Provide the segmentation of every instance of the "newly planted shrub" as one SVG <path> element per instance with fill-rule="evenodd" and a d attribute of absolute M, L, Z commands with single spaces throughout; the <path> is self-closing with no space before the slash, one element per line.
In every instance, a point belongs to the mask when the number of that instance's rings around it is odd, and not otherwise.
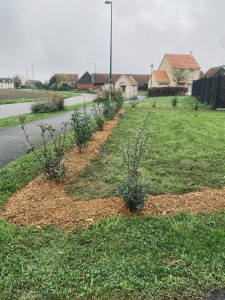
<path fill-rule="evenodd" d="M 156 108 L 156 101 L 155 99 L 152 103 L 152 107 L 155 108 Z"/>
<path fill-rule="evenodd" d="M 135 99 L 131 98 L 133 99 L 130 99 L 129 104 L 134 108 L 139 104 L 139 100 Z"/>
<path fill-rule="evenodd" d="M 146 126 L 150 116 L 150 112 L 149 112 L 142 126 L 142 127 L 137 136 L 134 144 L 130 144 L 123 152 L 123 161 L 126 168 L 126 175 L 123 183 L 119 187 L 119 193 L 122 197 L 130 211 L 134 212 L 142 209 L 144 203 L 147 199 L 148 194 L 147 192 L 150 184 L 146 177 L 141 174 L 138 170 L 141 162 L 141 160 L 146 151 L 146 144 L 149 138 L 149 132 L 146 132 Z"/>
<path fill-rule="evenodd" d="M 74 134 L 75 143 L 78 148 L 80 152 L 85 148 L 87 147 L 88 143 L 91 139 L 94 131 L 95 131 L 95 125 L 90 116 L 86 111 L 85 106 L 84 107 L 84 111 L 82 112 L 77 109 L 75 109 L 74 114 L 73 112 L 71 121 L 72 120 L 71 124 L 73 128 Z"/>
<path fill-rule="evenodd" d="M 21 125 L 21 127 L 25 135 L 28 145 L 28 153 L 32 151 L 36 159 L 41 165 L 45 174 L 51 179 L 56 178 L 61 179 L 65 173 L 65 165 L 61 162 L 66 150 L 65 142 L 67 126 L 68 122 L 63 122 L 63 126 L 61 129 L 61 135 L 55 137 L 54 132 L 55 134 L 55 129 L 53 129 L 51 125 L 38 125 L 41 130 L 42 143 L 42 147 L 39 152 L 35 148 L 35 142 L 31 142 L 26 131 L 24 122 L 25 118 L 21 117 L 19 118 Z M 46 134 L 48 134 L 51 140 L 48 144 L 47 139 Z"/>
<path fill-rule="evenodd" d="M 172 106 L 175 108 L 177 106 L 178 102 L 178 98 L 175 96 L 171 101 Z"/>
<path fill-rule="evenodd" d="M 96 124 L 96 130 L 101 131 L 104 129 L 105 119 L 103 115 L 101 114 L 97 116 L 96 116 L 95 120 Z"/>

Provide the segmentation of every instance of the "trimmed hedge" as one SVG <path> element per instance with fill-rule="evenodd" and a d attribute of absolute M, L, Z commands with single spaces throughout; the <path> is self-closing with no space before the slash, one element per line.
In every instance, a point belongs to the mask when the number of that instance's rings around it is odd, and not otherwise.
<path fill-rule="evenodd" d="M 151 97 L 164 96 L 168 96 L 185 95 L 188 91 L 188 89 L 184 87 L 155 87 L 153 88 L 149 88 L 148 91 L 148 96 Z"/>

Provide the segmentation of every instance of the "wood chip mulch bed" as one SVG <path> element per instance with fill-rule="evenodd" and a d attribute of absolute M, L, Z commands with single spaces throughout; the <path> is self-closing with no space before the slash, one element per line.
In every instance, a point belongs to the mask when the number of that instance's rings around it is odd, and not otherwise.
<path fill-rule="evenodd" d="M 145 204 L 142 211 L 135 214 L 131 214 L 126 208 L 122 199 L 118 197 L 99 199 L 90 199 L 72 198 L 67 195 L 68 188 L 71 187 L 71 181 L 78 176 L 83 169 L 98 155 L 99 151 L 100 145 L 105 142 L 112 130 L 118 124 L 119 116 L 115 120 L 108 122 L 105 127 L 104 131 L 95 133 L 93 140 L 89 144 L 88 148 L 80 154 L 75 147 L 67 153 L 65 162 L 66 164 L 67 174 L 63 182 L 58 182 L 54 180 L 47 180 L 43 174 L 39 176 L 27 185 L 19 190 L 10 197 L 0 216 L 5 218 L 18 225 L 27 226 L 36 225 L 37 227 L 52 224 L 62 227 L 67 231 L 80 227 L 85 228 L 97 220 L 113 215 L 119 215 L 126 216 L 131 215 L 145 216 L 149 215 L 158 216 L 168 216 L 180 211 L 186 212 L 192 214 L 197 214 L 210 211 L 214 212 L 225 209 L 225 188 L 221 190 L 203 190 L 180 195 L 168 195 L 150 196 Z"/>

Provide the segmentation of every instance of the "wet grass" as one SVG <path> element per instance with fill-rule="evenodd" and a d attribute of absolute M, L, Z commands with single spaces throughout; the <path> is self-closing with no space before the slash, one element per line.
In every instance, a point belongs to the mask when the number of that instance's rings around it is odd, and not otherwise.
<path fill-rule="evenodd" d="M 224 161 L 225 141 L 225 123 L 224 112 L 208 112 L 173 110 L 152 110 L 148 128 L 151 132 L 149 141 L 147 145 L 147 153 L 144 158 L 140 171 L 146 175 L 151 184 L 149 193 L 155 195 L 168 193 L 175 194 L 179 194 L 197 190 L 201 187 L 221 189 L 225 184 Z M 106 142 L 101 148 L 100 154 L 81 174 L 74 182 L 79 182 L 79 187 L 75 188 L 71 188 L 68 192 L 70 196 L 90 198 L 97 197 L 109 197 L 117 194 L 117 186 L 122 180 L 124 172 L 124 167 L 122 161 L 122 152 L 129 140 L 132 141 L 135 137 L 148 112 L 146 109 L 128 109 L 125 114 L 125 118 L 121 118 L 119 124 L 114 130 Z"/>
<path fill-rule="evenodd" d="M 213 288 L 220 289 L 224 288 L 225 276 L 225 256 L 224 252 L 225 236 L 225 213 L 220 213 L 192 216 L 182 213 L 166 218 L 141 217 L 137 218 L 119 218 L 113 217 L 101 221 L 93 225 L 86 231 L 76 231 L 69 234 L 65 234 L 51 227 L 39 229 L 35 227 L 27 229 L 14 226 L 0 220 L 0 271 L 0 299 L 7 299 L 120 299 L 200 299 L 204 290 Z"/>

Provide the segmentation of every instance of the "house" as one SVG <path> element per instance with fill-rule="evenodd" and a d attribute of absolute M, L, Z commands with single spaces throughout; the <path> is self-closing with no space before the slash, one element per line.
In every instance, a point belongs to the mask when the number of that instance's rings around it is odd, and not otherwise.
<path fill-rule="evenodd" d="M 115 83 L 115 89 L 117 89 L 121 91 L 123 95 L 124 99 L 136 99 L 137 96 L 138 84 L 134 79 L 133 76 L 129 75 L 123 75 L 119 77 L 119 78 Z"/>
<path fill-rule="evenodd" d="M 168 86 L 180 86 L 188 88 L 188 92 L 191 93 L 193 80 L 199 79 L 200 71 L 200 67 L 199 65 L 193 56 L 192 51 L 189 55 L 179 54 L 165 54 L 161 63 L 157 71 L 153 71 L 152 76 L 149 81 L 148 86 L 149 88 L 153 87 Z"/>
<path fill-rule="evenodd" d="M 36 81 L 34 80 L 26 80 L 24 84 L 24 85 L 33 89 L 34 88 L 35 88 L 34 82 Z"/>
<path fill-rule="evenodd" d="M 150 76 L 151 75 L 143 74 L 112 74 L 112 85 L 115 86 L 116 81 L 123 75 L 128 76 L 132 76 L 135 81 L 136 81 L 138 85 L 138 89 L 147 89 L 148 83 Z M 92 87 L 96 89 L 102 89 L 104 85 L 105 85 L 109 84 L 110 76 L 110 74 L 104 73 L 93 73 L 92 76 Z"/>
<path fill-rule="evenodd" d="M 14 86 L 13 79 L 11 78 L 0 78 L 0 89 L 5 89 L 14 88 Z"/>
<path fill-rule="evenodd" d="M 60 81 L 67 81 L 72 84 L 74 88 L 76 88 L 79 76 L 78 74 L 62 74 L 56 73 L 53 75 L 58 77 Z"/>
<path fill-rule="evenodd" d="M 89 72 L 85 72 L 79 80 L 78 79 L 77 85 L 77 89 L 85 90 L 88 89 L 92 88 L 92 77 Z"/>
<path fill-rule="evenodd" d="M 225 75 L 225 66 L 219 66 L 217 67 L 213 67 L 208 70 L 205 74 L 205 77 L 208 78 L 221 75 Z"/>

